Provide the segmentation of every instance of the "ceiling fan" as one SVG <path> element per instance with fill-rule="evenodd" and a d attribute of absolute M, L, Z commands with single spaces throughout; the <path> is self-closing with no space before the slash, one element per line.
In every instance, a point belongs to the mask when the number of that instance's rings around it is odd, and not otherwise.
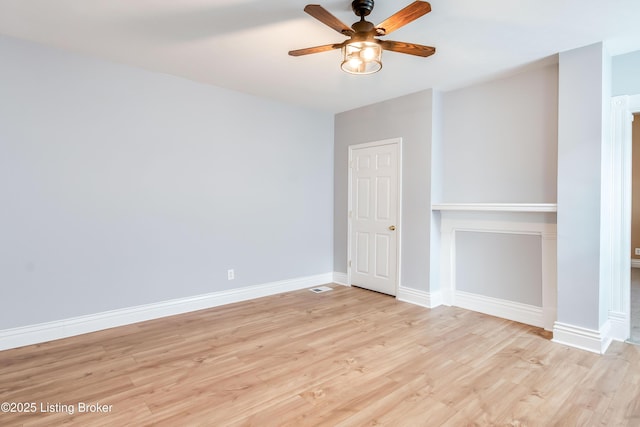
<path fill-rule="evenodd" d="M 427 57 L 435 53 L 435 47 L 403 42 L 377 39 L 377 37 L 385 36 L 415 20 L 431 11 L 431 5 L 425 1 L 415 1 L 391 16 L 377 25 L 365 20 L 365 16 L 370 14 L 374 6 L 374 0 L 354 0 L 351 5 L 354 12 L 361 19 L 349 27 L 321 6 L 313 4 L 305 6 L 304 11 L 326 25 L 349 38 L 343 42 L 289 51 L 290 56 L 299 56 L 337 49 L 343 49 L 343 59 L 341 67 L 346 72 L 354 74 L 370 74 L 378 71 L 382 68 L 381 56 L 382 50 L 386 50 L 423 57 Z"/>

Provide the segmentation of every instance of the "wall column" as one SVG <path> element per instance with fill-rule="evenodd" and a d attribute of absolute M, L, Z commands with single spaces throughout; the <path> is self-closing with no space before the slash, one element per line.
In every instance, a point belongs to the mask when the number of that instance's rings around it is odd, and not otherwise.
<path fill-rule="evenodd" d="M 560 53 L 559 61 L 558 183 L 557 243 L 558 257 L 558 316 L 554 328 L 554 341 L 600 353 L 604 352 L 610 343 L 608 318 L 609 290 L 607 252 L 602 250 L 611 237 L 606 227 L 608 216 L 606 183 L 608 154 L 606 148 L 610 143 L 608 123 L 610 82 L 609 75 L 609 58 L 605 51 L 602 43 Z"/>

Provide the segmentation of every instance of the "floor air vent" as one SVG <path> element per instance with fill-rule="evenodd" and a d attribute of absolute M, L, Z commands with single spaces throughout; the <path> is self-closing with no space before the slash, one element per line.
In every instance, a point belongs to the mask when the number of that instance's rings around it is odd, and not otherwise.
<path fill-rule="evenodd" d="M 317 293 L 321 293 L 331 291 L 332 289 L 331 287 L 323 286 L 319 287 L 317 287 L 309 289 L 311 292 Z"/>

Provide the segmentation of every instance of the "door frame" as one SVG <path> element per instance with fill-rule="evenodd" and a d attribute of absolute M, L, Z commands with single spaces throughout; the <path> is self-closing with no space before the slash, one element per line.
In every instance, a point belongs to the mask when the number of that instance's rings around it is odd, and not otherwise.
<path fill-rule="evenodd" d="M 612 194 L 612 211 L 616 213 L 611 219 L 612 241 L 611 291 L 609 302 L 609 320 L 612 327 L 611 336 L 618 340 L 627 340 L 630 336 L 631 311 L 630 302 L 631 286 L 630 282 L 631 256 L 631 223 L 632 167 L 631 157 L 632 143 L 632 127 L 633 113 L 640 113 L 640 95 L 627 96 L 627 95 L 612 97 L 611 104 L 612 132 L 612 182 L 609 190 Z"/>
<path fill-rule="evenodd" d="M 350 145 L 348 147 L 348 192 L 347 217 L 348 221 L 347 232 L 347 285 L 352 286 L 351 274 L 352 232 L 352 179 L 353 151 L 360 149 L 389 145 L 397 145 L 397 188 L 396 227 L 398 231 L 396 245 L 396 293 L 395 297 L 397 298 L 402 276 L 401 259 L 402 247 L 401 243 L 403 231 L 402 224 L 402 160 L 402 137 L 388 139 Z"/>

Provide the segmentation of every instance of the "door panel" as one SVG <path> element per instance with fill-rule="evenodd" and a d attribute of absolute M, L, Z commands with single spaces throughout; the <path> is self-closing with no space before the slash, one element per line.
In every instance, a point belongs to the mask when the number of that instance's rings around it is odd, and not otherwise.
<path fill-rule="evenodd" d="M 351 220 L 351 269 L 350 273 L 351 284 L 373 290 L 393 295 L 397 294 L 397 267 L 398 259 L 397 246 L 398 238 L 397 231 L 399 169 L 398 164 L 398 143 L 392 143 L 356 148 L 351 150 Z"/>
<path fill-rule="evenodd" d="M 371 194 L 370 188 L 371 188 L 370 182 L 370 178 L 358 178 L 357 183 L 357 190 L 356 188 L 357 195 L 356 218 L 360 220 L 366 220 L 370 219 L 370 208 L 371 204 L 370 200 Z"/>
<path fill-rule="evenodd" d="M 376 268 L 376 276 L 382 278 L 389 278 L 389 264 L 388 260 L 390 256 L 390 236 L 386 235 L 376 234 L 376 241 L 375 250 L 376 260 L 375 264 Z"/>
<path fill-rule="evenodd" d="M 376 188 L 377 192 L 376 197 L 377 204 L 375 212 L 378 220 L 391 220 L 391 215 L 390 211 L 391 207 L 391 198 L 390 200 L 391 192 L 391 181 L 389 177 L 376 177 Z"/>
<path fill-rule="evenodd" d="M 369 234 L 365 233 L 357 232 L 356 255 L 355 259 L 356 261 L 355 270 L 358 274 L 369 275 L 369 257 L 370 259 L 369 250 Z"/>

